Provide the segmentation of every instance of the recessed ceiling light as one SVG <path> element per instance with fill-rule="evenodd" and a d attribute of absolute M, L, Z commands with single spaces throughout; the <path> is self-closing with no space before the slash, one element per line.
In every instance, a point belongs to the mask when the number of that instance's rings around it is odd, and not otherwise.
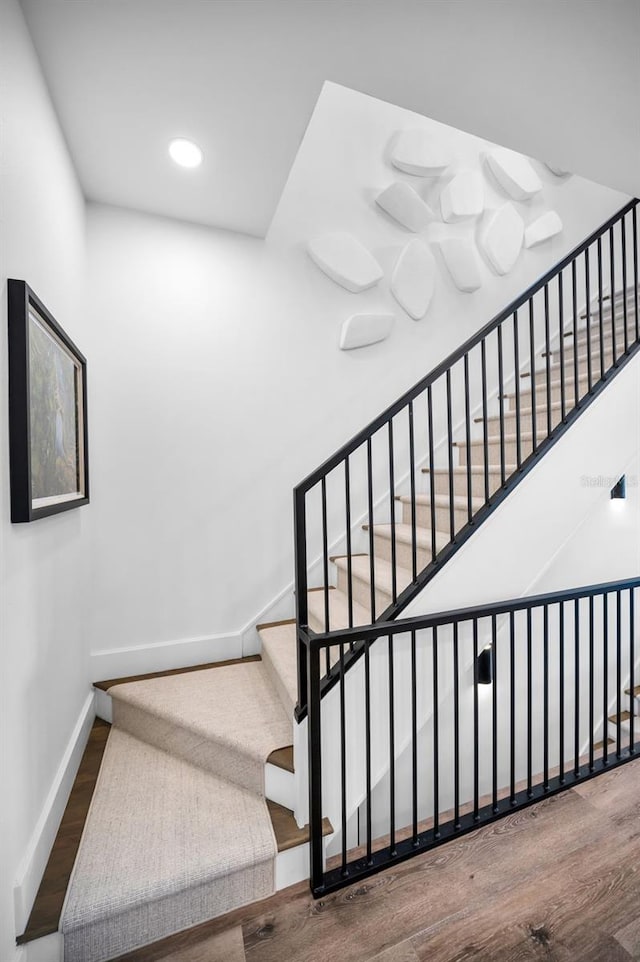
<path fill-rule="evenodd" d="M 185 139 L 174 139 L 169 146 L 169 151 L 170 155 L 175 162 L 183 167 L 192 168 L 198 167 L 202 162 L 203 157 L 202 150 L 194 143 Z"/>

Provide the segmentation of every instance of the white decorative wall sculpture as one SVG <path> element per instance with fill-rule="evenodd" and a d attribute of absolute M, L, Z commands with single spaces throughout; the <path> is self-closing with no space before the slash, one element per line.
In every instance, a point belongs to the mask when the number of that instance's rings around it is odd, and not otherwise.
<path fill-rule="evenodd" d="M 466 238 L 451 237 L 440 240 L 440 248 L 446 265 L 457 288 L 463 292 L 470 293 L 480 288 L 482 284 L 479 261 L 475 246 L 472 241 Z"/>
<path fill-rule="evenodd" d="M 487 163 L 497 181 L 503 189 L 512 199 L 520 201 L 528 200 L 542 189 L 542 184 L 538 175 L 529 160 L 525 156 L 505 148 L 497 148 L 487 154 Z"/>
<path fill-rule="evenodd" d="M 551 238 L 561 232 L 563 228 L 562 220 L 556 211 L 551 210 L 542 215 L 526 227 L 524 237 L 524 244 L 527 249 L 538 245 Z"/>
<path fill-rule="evenodd" d="M 524 234 L 524 224 L 520 216 L 511 203 L 506 203 L 490 215 L 480 235 L 480 242 L 491 265 L 499 275 L 504 275 L 510 272 L 517 260 L 522 246 Z"/>
<path fill-rule="evenodd" d="M 440 201 L 443 220 L 447 223 L 454 223 L 469 218 L 477 216 L 482 212 L 484 205 L 484 198 L 482 180 L 480 174 L 475 171 L 463 171 L 455 176 L 442 191 Z"/>
<path fill-rule="evenodd" d="M 400 254 L 394 269 L 391 282 L 391 291 L 402 308 L 415 320 L 419 320 L 426 314 L 432 299 L 435 288 L 436 264 L 430 250 L 422 240 L 414 239 L 407 244 Z"/>
<path fill-rule="evenodd" d="M 374 257 L 354 236 L 344 232 L 327 233 L 308 242 L 308 252 L 313 261 L 325 274 L 342 287 L 353 293 L 358 293 L 376 285 L 383 278 L 383 271 Z"/>
<path fill-rule="evenodd" d="M 354 314 L 342 323 L 339 346 L 341 350 L 350 350 L 370 345 L 386 339 L 392 330 L 396 317 L 392 314 Z"/>
<path fill-rule="evenodd" d="M 378 205 L 403 226 L 412 231 L 418 233 L 426 228 L 434 219 L 433 211 L 422 199 L 412 186 L 404 182 L 395 182 L 379 194 L 375 199 Z"/>
<path fill-rule="evenodd" d="M 439 177 L 449 165 L 450 159 L 448 155 L 438 143 L 435 138 L 422 129 L 408 129 L 401 132 L 396 139 L 391 155 L 391 162 L 397 168 L 405 172 L 422 177 Z"/>
<path fill-rule="evenodd" d="M 566 177 L 571 175 L 571 172 L 564 169 L 556 165 L 554 165 L 546 161 L 545 163 L 547 167 L 555 176 L 560 177 Z"/>

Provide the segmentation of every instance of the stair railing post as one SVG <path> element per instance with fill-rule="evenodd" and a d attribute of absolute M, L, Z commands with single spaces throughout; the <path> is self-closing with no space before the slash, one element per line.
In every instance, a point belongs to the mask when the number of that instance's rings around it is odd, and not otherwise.
<path fill-rule="evenodd" d="M 306 646 L 300 635 L 301 631 L 306 631 L 308 623 L 307 564 L 307 546 L 305 501 L 306 491 L 297 487 L 294 491 L 295 581 L 297 644 L 298 702 L 296 713 L 300 717 L 306 710 L 308 697 L 307 688 L 307 659 Z"/>
<path fill-rule="evenodd" d="M 320 682 L 320 648 L 310 640 L 306 647 L 306 656 L 308 687 L 308 763 L 309 785 L 309 826 L 310 848 L 310 884 L 312 893 L 317 896 L 322 892 L 324 885 L 324 869 L 322 824 L 323 820 L 322 805 L 321 697 Z"/>

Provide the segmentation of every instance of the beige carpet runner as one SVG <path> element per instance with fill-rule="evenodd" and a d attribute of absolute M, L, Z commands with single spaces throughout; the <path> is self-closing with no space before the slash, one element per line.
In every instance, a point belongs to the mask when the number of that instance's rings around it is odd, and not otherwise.
<path fill-rule="evenodd" d="M 260 661 L 116 686 L 110 690 L 114 703 L 114 721 L 62 914 L 65 962 L 101 962 L 274 893 L 276 842 L 263 794 L 265 761 L 272 751 L 292 742 L 292 725 Z"/>

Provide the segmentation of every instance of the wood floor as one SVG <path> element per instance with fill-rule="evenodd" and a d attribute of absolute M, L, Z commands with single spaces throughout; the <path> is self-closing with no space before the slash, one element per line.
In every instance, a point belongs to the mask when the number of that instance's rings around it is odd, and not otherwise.
<path fill-rule="evenodd" d="M 315 903 L 304 884 L 292 887 L 263 902 L 147 948 L 122 956 L 119 962 L 226 962 L 225 955 L 216 953 L 217 941 L 241 925 L 247 962 L 533 962 L 627 962 L 640 959 L 640 759 L 482 829 Z"/>
<path fill-rule="evenodd" d="M 24 933 L 17 940 L 19 945 L 56 932 L 68 884 L 70 878 L 107 741 L 110 725 L 100 719 L 95 719 L 49 859 Z"/>

